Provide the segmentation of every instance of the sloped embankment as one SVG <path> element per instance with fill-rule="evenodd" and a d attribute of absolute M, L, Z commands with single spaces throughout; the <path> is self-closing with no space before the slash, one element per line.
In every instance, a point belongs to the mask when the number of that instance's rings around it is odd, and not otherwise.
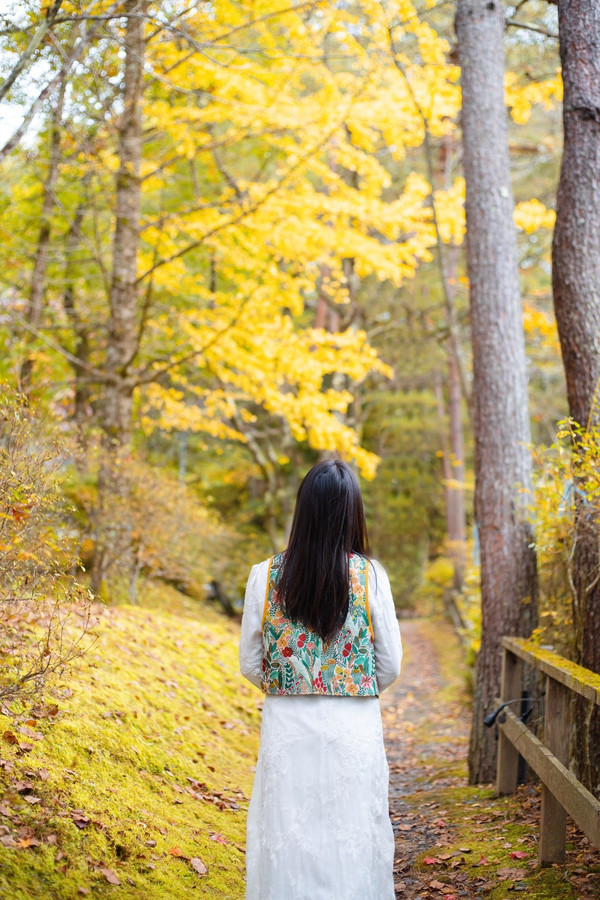
<path fill-rule="evenodd" d="M 60 685 L 46 694 L 44 701 L 17 721 L 0 715 L 0 897 L 10 900 L 70 900 L 84 896 L 171 900 L 202 894 L 232 900 L 243 897 L 244 823 L 258 741 L 260 695 L 238 675 L 237 648 L 239 625 L 162 587 L 158 608 L 123 606 L 99 609 L 93 631 L 97 638 L 93 647 L 66 672 Z M 158 588 L 149 588 L 149 603 Z"/>

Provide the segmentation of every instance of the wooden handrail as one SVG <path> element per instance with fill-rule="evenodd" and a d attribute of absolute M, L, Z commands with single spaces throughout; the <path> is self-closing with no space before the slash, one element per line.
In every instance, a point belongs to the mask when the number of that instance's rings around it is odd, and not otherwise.
<path fill-rule="evenodd" d="M 578 665 L 555 653 L 546 649 L 538 647 L 527 639 L 512 637 L 503 637 L 502 646 L 527 663 L 590 701 L 600 705 L 600 676 L 583 667 Z"/>
<path fill-rule="evenodd" d="M 504 637 L 502 641 L 503 653 L 501 703 L 521 697 L 523 663 L 545 674 L 546 682 L 543 743 L 508 707 L 498 719 L 499 735 L 497 786 L 499 795 L 516 791 L 519 753 L 542 780 L 542 799 L 539 854 L 540 864 L 564 862 L 566 843 L 566 813 L 570 814 L 594 845 L 600 850 L 600 802 L 575 777 L 568 769 L 573 694 L 579 694 L 591 703 L 600 705 L 600 676 L 522 638 Z"/>

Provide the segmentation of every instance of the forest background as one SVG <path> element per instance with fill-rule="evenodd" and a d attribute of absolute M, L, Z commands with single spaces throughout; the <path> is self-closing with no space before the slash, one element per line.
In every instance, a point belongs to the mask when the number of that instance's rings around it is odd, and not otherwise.
<path fill-rule="evenodd" d="M 479 641 L 478 537 L 473 516 L 472 364 L 464 241 L 465 233 L 458 60 L 451 2 L 188 3 L 142 0 L 55 3 L 15 2 L 2 14 L 3 74 L 1 309 L 4 434 L 14 476 L 3 479 L 5 544 L 22 567 L 23 597 L 71 589 L 64 575 L 72 559 L 78 582 L 105 600 L 142 602 L 147 581 L 158 578 L 195 597 L 212 591 L 230 612 L 239 606 L 249 565 L 284 546 L 299 479 L 316 459 L 334 452 L 354 463 L 363 480 L 373 552 L 387 567 L 399 608 L 426 610 L 445 604 L 474 653 Z M 540 575 L 540 625 L 545 638 L 568 655 L 576 656 L 568 562 L 572 507 L 570 450 L 559 445 L 568 409 L 552 304 L 550 251 L 562 142 L 557 16 L 553 5 L 531 0 L 506 9 L 506 97 L 527 358 L 535 483 L 526 514 L 535 525 Z M 6 600 L 19 594 L 12 580 Z"/>

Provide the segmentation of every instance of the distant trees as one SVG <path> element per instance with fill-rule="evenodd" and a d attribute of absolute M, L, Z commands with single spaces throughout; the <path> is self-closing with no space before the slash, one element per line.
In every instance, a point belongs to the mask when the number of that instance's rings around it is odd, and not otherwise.
<path fill-rule="evenodd" d="M 23 122 L 0 150 L 3 178 L 0 200 L 5 238 L 0 244 L 1 328 L 9 349 L 0 362 L 1 375 L 52 396 L 65 431 L 72 426 L 80 440 L 79 471 L 86 484 L 87 563 L 95 542 L 94 589 L 124 562 L 135 571 L 137 521 L 125 522 L 133 476 L 112 465 L 120 454 L 125 468 L 147 456 L 173 467 L 178 445 L 185 450 L 179 478 L 206 485 L 206 496 L 245 497 L 249 535 L 268 533 L 273 547 L 281 544 L 298 470 L 318 452 L 341 454 L 370 479 L 376 472 L 378 450 L 395 458 L 383 472 L 378 504 L 389 507 L 377 524 L 382 551 L 394 559 L 407 603 L 435 556 L 451 557 L 457 589 L 465 569 L 465 465 L 462 429 L 468 378 L 466 295 L 458 248 L 464 236 L 463 193 L 456 128 L 460 97 L 447 8 L 374 0 L 352 3 L 221 0 L 208 16 L 206 4 L 176 0 L 104 0 L 100 3 L 28 0 L 0 13 L 5 102 L 24 103 Z M 510 102 L 524 120 L 534 104 L 546 103 L 555 88 L 511 80 Z M 439 456 L 446 430 L 444 455 L 449 543 L 442 536 Z M 36 115 L 27 143 L 20 140 Z"/>
<path fill-rule="evenodd" d="M 353 300 L 361 278 L 399 285 L 428 257 L 433 238 L 425 178 L 409 171 L 392 193 L 386 162 L 422 141 L 402 78 L 374 53 L 372 59 L 355 37 L 355 11 L 316 0 L 289 5 L 224 2 L 213 17 L 199 4 L 123 0 L 96 6 L 53 5 L 51 22 L 24 16 L 0 35 L 9 58 L 19 57 L 41 27 L 52 41 L 38 41 L 22 64 L 20 78 L 33 77 L 31 62 L 43 63 L 37 109 L 45 116 L 35 143 L 36 167 L 19 142 L 29 114 L 5 148 L 8 189 L 2 197 L 13 241 L 0 249 L 11 336 L 22 384 L 66 378 L 65 404 L 89 450 L 87 461 L 95 489 L 90 527 L 95 546 L 92 582 L 96 593 L 116 562 L 129 569 L 133 530 L 124 522 L 127 479 L 116 458 L 127 464 L 134 436 L 143 443 L 181 433 L 241 444 L 254 462 L 254 478 L 263 478 L 264 521 L 275 545 L 283 536 L 279 472 L 290 463 L 290 445 L 345 455 L 369 478 L 375 474 L 377 457 L 363 448 L 348 413 L 353 386 L 375 373 L 391 374 L 369 343 Z M 419 18 L 409 21 L 410 39 L 423 42 L 423 60 L 413 67 L 412 78 L 422 91 L 435 82 L 440 99 L 432 118 L 435 127 L 447 129 L 457 108 L 458 90 L 437 63 L 437 36 L 430 29 L 421 35 Z M 365 24 L 365 41 L 376 39 L 381 6 L 372 2 Z M 330 311 L 330 329 L 310 327 L 319 296 Z M 38 235 L 38 250 L 32 264 L 29 236 Z M 391 91 L 403 115 L 385 100 Z M 5 96 L 15 100 L 16 76 Z"/>
<path fill-rule="evenodd" d="M 600 5 L 594 0 L 558 0 L 560 47 L 564 93 L 563 107 L 564 149 L 557 199 L 553 252 L 553 296 L 566 378 L 570 415 L 585 431 L 600 428 Z M 597 520 L 597 508 L 576 485 L 576 517 L 573 555 L 571 564 L 577 661 L 600 674 L 600 524 Z M 577 752 L 579 775 L 594 791 L 600 789 L 600 714 L 592 715 L 589 742 L 578 741 Z M 578 704 L 578 723 L 584 733 L 587 704 Z"/>
<path fill-rule="evenodd" d="M 478 530 L 481 562 L 482 631 L 478 661 L 469 760 L 470 782 L 492 781 L 495 775 L 494 735 L 484 728 L 483 719 L 498 697 L 501 669 L 501 637 L 505 634 L 528 635 L 536 622 L 536 569 L 531 530 L 523 514 L 522 490 L 529 489 L 531 464 L 528 448 L 530 435 L 524 339 L 508 143 L 507 116 L 504 92 L 504 9 L 499 0 L 457 0 L 456 25 L 461 69 L 463 160 L 466 186 L 467 259 L 469 280 L 473 358 L 472 422 L 475 441 L 475 517 Z"/>

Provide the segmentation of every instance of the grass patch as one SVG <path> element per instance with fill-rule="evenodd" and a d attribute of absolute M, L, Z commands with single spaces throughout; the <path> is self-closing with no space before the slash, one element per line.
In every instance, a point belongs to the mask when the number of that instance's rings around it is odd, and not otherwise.
<path fill-rule="evenodd" d="M 98 639 L 92 649 L 65 673 L 63 682 L 52 689 L 34 712 L 25 711 L 16 719 L 0 715 L 2 767 L 0 771 L 0 895 L 15 900 L 74 900 L 83 896 L 131 898 L 188 898 L 192 893 L 235 900 L 244 896 L 244 827 L 258 745 L 260 695 L 238 675 L 237 652 L 239 626 L 208 606 L 185 598 L 169 587 L 150 585 L 147 592 L 150 608 L 123 605 L 100 610 L 94 632 Z M 197 871 L 198 859 L 208 868 L 205 876 Z"/>

